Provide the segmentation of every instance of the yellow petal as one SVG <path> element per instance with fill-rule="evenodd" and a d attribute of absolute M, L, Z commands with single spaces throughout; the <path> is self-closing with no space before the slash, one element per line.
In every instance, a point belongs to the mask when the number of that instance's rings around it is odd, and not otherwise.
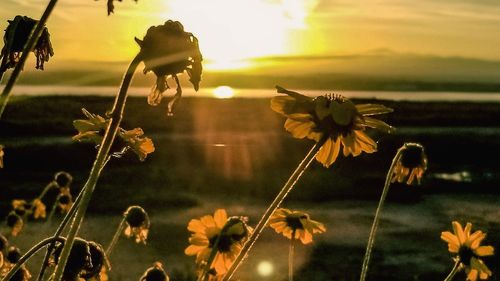
<path fill-rule="evenodd" d="M 364 116 L 368 116 L 375 115 L 383 114 L 393 112 L 393 109 L 380 104 L 359 104 L 361 105 L 356 105 L 356 108 L 359 113 Z"/>
<path fill-rule="evenodd" d="M 460 245 L 464 244 L 466 240 L 465 234 L 461 225 L 461 224 L 456 221 L 453 221 L 452 224 L 454 231 L 454 232 L 458 239 Z"/>
<path fill-rule="evenodd" d="M 395 131 L 395 128 L 391 126 L 384 122 L 374 118 L 369 117 L 365 117 L 363 123 L 368 127 L 380 130 L 387 133 L 391 133 Z"/>
<path fill-rule="evenodd" d="M 298 121 L 288 118 L 285 123 L 285 129 L 292 134 L 293 137 L 301 139 L 307 137 L 312 131 L 312 130 L 315 126 L 314 122 L 311 121 L 305 122 Z"/>
<path fill-rule="evenodd" d="M 494 255 L 494 248 L 491 246 L 481 246 L 474 250 L 474 253 L 478 256 L 489 256 Z"/>
<path fill-rule="evenodd" d="M 227 214 L 225 209 L 217 209 L 214 214 L 214 220 L 217 227 L 221 229 L 223 228 L 227 221 Z"/>

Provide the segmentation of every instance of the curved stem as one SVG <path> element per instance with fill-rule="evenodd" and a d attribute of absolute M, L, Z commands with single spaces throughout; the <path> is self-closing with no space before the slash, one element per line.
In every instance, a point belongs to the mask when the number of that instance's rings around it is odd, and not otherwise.
<path fill-rule="evenodd" d="M 29 55 L 34 48 L 43 31 L 45 24 L 49 17 L 57 2 L 57 0 L 50 0 L 42 16 L 33 29 L 27 42 L 23 49 L 22 54 L 11 75 L 4 88 L 0 97 L 0 120 L 10 97 L 10 94 L 20 74 Z"/>
<path fill-rule="evenodd" d="M 271 204 L 263 215 L 247 242 L 245 243 L 240 252 L 231 266 L 222 280 L 223 281 L 228 281 L 232 276 L 247 255 L 250 250 L 267 224 L 271 216 L 293 188 L 309 165 L 311 164 L 319 150 L 326 140 L 325 137 L 313 146 L 282 188 Z"/>
<path fill-rule="evenodd" d="M 82 222 L 94 190 L 100 175 L 101 168 L 108 158 L 109 152 L 119 129 L 123 114 L 126 102 L 127 92 L 136 69 L 142 59 L 139 53 L 134 58 L 130 64 L 125 74 L 118 94 L 116 97 L 115 102 L 111 111 L 109 124 L 104 136 L 89 176 L 83 190 L 82 198 L 77 210 L 69 231 L 66 242 L 61 253 L 60 259 L 55 271 L 53 281 L 60 281 L 70 253 L 71 248 L 77 233 Z"/>
<path fill-rule="evenodd" d="M 82 189 L 76 198 L 72 205 L 70 209 L 64 217 L 62 221 L 58 227 L 52 238 L 56 238 L 60 236 L 70 220 L 74 215 L 76 211 L 78 205 L 81 200 L 83 189 Z M 51 243 L 47 249 L 47 251 L 37 278 L 37 281 L 42 281 L 45 271 L 47 267 L 50 256 L 55 247 L 55 243 Z M 49 222 L 53 215 L 53 211 L 55 211 L 57 200 L 54 204 L 48 219 Z"/>
<path fill-rule="evenodd" d="M 64 230 L 67 225 L 69 221 L 74 215 L 81 200 L 84 189 L 85 188 L 83 188 L 76 197 L 74 202 L 70 209 L 66 214 L 52 237 L 55 238 L 59 237 Z M 37 281 L 41 281 L 45 272 L 46 267 L 47 268 L 50 255 L 53 250 L 55 246 L 55 243 L 51 243 L 48 248 L 43 262 L 37 278 Z M 54 204 L 52 209 L 55 210 L 55 208 L 57 201 Z M 104 164 L 101 168 L 101 171 L 104 167 Z M 105 164 L 107 163 L 106 161 Z"/>
<path fill-rule="evenodd" d="M 457 256 L 455 263 L 455 264 L 452 270 L 444 280 L 445 281 L 449 281 L 453 280 L 454 277 L 459 270 L 460 268 L 460 260 Z"/>
<path fill-rule="evenodd" d="M 126 224 L 126 220 L 125 215 L 120 222 L 120 223 L 109 245 L 106 250 L 106 256 L 108 259 L 114 247 L 118 241 L 124 228 Z"/>
<path fill-rule="evenodd" d="M 361 274 L 360 277 L 360 281 L 364 281 L 366 278 L 368 270 L 371 257 L 372 249 L 374 244 L 379 221 L 381 212 L 387 196 L 391 182 L 392 175 L 397 162 L 400 160 L 402 152 L 407 147 L 403 146 L 399 148 L 395 156 L 392 161 L 391 165 L 387 173 L 383 190 L 376 210 L 369 237 L 362 266 Z"/>
<path fill-rule="evenodd" d="M 289 265 L 289 281 L 293 281 L 294 267 L 294 250 L 296 229 L 293 229 L 290 241 L 289 252 L 289 257 L 288 261 Z"/>
<path fill-rule="evenodd" d="M 55 237 L 52 237 L 45 239 L 40 242 L 25 253 L 19 260 L 9 271 L 1 281 L 6 281 L 10 280 L 26 261 L 42 248 L 48 244 L 58 242 L 64 243 L 65 239 L 60 237 L 54 238 Z"/>

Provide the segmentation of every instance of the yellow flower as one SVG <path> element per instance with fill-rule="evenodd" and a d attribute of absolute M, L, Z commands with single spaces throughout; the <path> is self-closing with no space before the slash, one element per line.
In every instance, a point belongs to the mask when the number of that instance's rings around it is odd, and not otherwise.
<path fill-rule="evenodd" d="M 479 257 L 490 256 L 494 254 L 494 248 L 491 246 L 481 246 L 480 244 L 487 234 L 479 230 L 471 234 L 472 223 L 467 223 L 464 230 L 458 221 L 453 221 L 452 224 L 454 233 L 447 231 L 441 233 L 441 239 L 448 243 L 448 251 L 453 254 L 455 254 L 457 259 L 461 262 L 461 266 L 464 267 L 467 274 L 467 280 L 476 281 L 478 277 L 482 280 L 488 279 L 493 274 Z"/>
<path fill-rule="evenodd" d="M 46 218 L 46 207 L 44 203 L 38 198 L 37 198 L 33 201 L 32 205 L 33 211 L 33 218 L 35 219 L 42 218 L 42 219 Z"/>
<path fill-rule="evenodd" d="M 73 204 L 72 195 L 71 195 L 69 187 L 60 187 L 60 192 L 58 196 L 56 201 L 60 210 L 60 212 L 64 214 L 68 212 L 71 208 Z"/>
<path fill-rule="evenodd" d="M 5 147 L 2 145 L 0 145 L 0 168 L 3 168 L 4 166 L 3 157 L 4 159 L 4 153 L 3 149 Z"/>
<path fill-rule="evenodd" d="M 6 220 L 7 224 L 11 229 L 11 235 L 13 236 L 17 236 L 22 230 L 24 226 L 24 223 L 22 217 L 15 212 L 13 211 L 11 211 L 7 216 Z"/>
<path fill-rule="evenodd" d="M 84 115 L 89 119 L 85 120 L 73 120 L 73 126 L 78 130 L 78 134 L 72 137 L 73 140 L 80 141 L 91 141 L 99 145 L 101 144 L 105 131 L 108 125 L 109 121 L 98 115 L 93 114 L 83 108 L 82 111 Z"/>
<path fill-rule="evenodd" d="M 13 210 L 15 213 L 21 216 L 23 216 L 26 214 L 27 210 L 28 204 L 26 200 L 18 199 L 14 199 L 11 203 Z"/>
<path fill-rule="evenodd" d="M 112 148 L 113 149 L 117 147 L 116 151 L 111 153 L 112 156 L 119 158 L 123 156 L 128 150 L 131 150 L 138 155 L 140 161 L 144 161 L 148 154 L 154 152 L 155 148 L 151 139 L 143 136 L 145 132 L 140 128 L 136 128 L 132 130 L 125 130 L 119 127 L 118 138 Z M 90 113 L 85 109 L 81 110 L 88 119 L 86 120 L 74 120 L 73 125 L 79 133 L 71 139 L 78 141 L 89 141 L 94 142 L 98 146 L 100 145 L 103 139 L 104 135 L 110 121 L 98 115 Z"/>
<path fill-rule="evenodd" d="M 228 219 L 227 212 L 223 209 L 217 209 L 213 216 L 209 215 L 204 216 L 199 219 L 192 219 L 189 223 L 187 229 L 192 232 L 189 241 L 190 245 L 185 249 L 185 254 L 189 256 L 196 256 L 196 262 L 199 267 L 203 267 L 206 263 L 215 244 L 218 238 L 217 252 L 211 266 L 215 271 L 215 275 L 223 275 L 231 265 L 244 244 L 251 230 L 246 224 L 245 219 L 240 217 L 232 217 Z"/>
<path fill-rule="evenodd" d="M 168 114 L 171 115 L 176 102 L 181 98 L 182 90 L 177 75 L 186 71 L 190 78 L 189 80 L 193 85 L 195 90 L 198 91 L 202 73 L 202 55 L 200 51 L 197 38 L 191 33 L 184 31 L 183 25 L 177 21 L 168 20 L 163 25 L 150 27 L 142 41 L 136 38 L 136 42 L 141 46 L 140 54 L 145 64 L 144 74 L 149 71 L 153 71 L 157 77 L 156 83 L 153 87 L 148 99 L 149 104 L 155 106 L 161 102 L 163 92 L 168 89 L 167 78 L 172 77 L 175 81 L 177 85 L 177 91 L 175 96 L 168 104 Z"/>
<path fill-rule="evenodd" d="M 1 61 L 0 66 L 0 73 L 5 71 L 10 68 L 14 68 L 20 59 L 23 49 L 29 38 L 31 32 L 38 21 L 25 16 L 18 15 L 12 20 L 8 20 L 9 24 L 5 31 L 4 40 L 5 44 L 1 51 L 0 56 Z M 50 35 L 47 28 L 45 26 L 40 37 L 35 45 L 33 51 L 36 57 L 36 68 L 43 70 L 44 68 L 44 62 L 48 61 L 50 57 L 54 55 L 54 54 L 50 40 Z"/>
<path fill-rule="evenodd" d="M 127 238 L 134 237 L 137 244 L 141 242 L 145 244 L 146 242 L 149 230 L 150 224 L 149 216 L 143 208 L 139 206 L 130 206 L 124 213 L 125 220 L 127 224 L 124 233 Z"/>
<path fill-rule="evenodd" d="M 91 281 L 107 281 L 108 279 L 106 267 L 108 262 L 103 246 L 93 241 L 88 242 L 91 263 L 87 264 L 80 274 L 80 278 Z"/>
<path fill-rule="evenodd" d="M 344 156 L 352 155 L 357 156 L 363 152 L 372 153 L 377 150 L 377 144 L 364 132 L 366 127 L 374 128 L 390 133 L 395 129 L 384 122 L 369 116 L 393 112 L 390 108 L 377 104 L 366 104 L 356 105 L 349 100 L 339 95 L 328 95 L 311 98 L 295 92 L 277 86 L 278 93 L 284 93 L 288 96 L 276 96 L 271 101 L 271 109 L 287 117 L 284 128 L 291 133 L 293 137 L 311 139 L 317 142 L 326 139 L 315 158 L 327 168 L 334 163 L 340 152 L 342 144 Z"/>
<path fill-rule="evenodd" d="M 130 131 L 120 130 L 119 135 L 125 142 L 130 149 L 139 156 L 140 161 L 144 161 L 147 155 L 155 151 L 154 145 L 151 139 L 147 137 L 141 137 L 145 134 L 141 128 L 136 128 Z"/>
<path fill-rule="evenodd" d="M 406 180 L 406 184 L 410 185 L 414 183 L 420 184 L 423 176 L 427 168 L 427 163 L 428 161 L 423 146 L 417 143 L 405 143 L 403 149 L 402 154 L 399 160 L 396 164 L 394 170 L 392 178 L 392 182 L 396 181 L 401 183 Z"/>
<path fill-rule="evenodd" d="M 307 244 L 312 242 L 313 234 L 320 233 L 324 233 L 326 230 L 325 226 L 321 223 L 310 219 L 310 216 L 306 213 L 299 211 L 293 211 L 283 208 L 279 208 L 274 212 L 269 221 L 269 226 L 273 228 L 277 233 L 282 233 L 286 238 L 292 239 L 292 234 L 294 234 L 294 239 L 300 239 L 303 244 Z"/>

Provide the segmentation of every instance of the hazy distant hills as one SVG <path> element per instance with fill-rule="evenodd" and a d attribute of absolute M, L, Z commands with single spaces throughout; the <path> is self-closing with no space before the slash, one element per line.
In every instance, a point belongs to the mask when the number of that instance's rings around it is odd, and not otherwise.
<path fill-rule="evenodd" d="M 205 71 L 201 86 L 210 87 L 222 85 L 244 88 L 268 88 L 278 84 L 293 88 L 352 90 L 405 90 L 450 91 L 475 91 L 500 92 L 500 61 L 491 61 L 469 58 L 395 53 L 388 50 L 377 50 L 361 54 L 334 56 L 309 56 L 269 57 L 259 58 L 247 61 L 255 66 L 249 69 L 234 71 Z M 57 61 L 57 56 L 46 65 L 46 71 L 35 71 L 29 61 L 20 80 L 21 84 L 42 85 L 52 84 L 63 85 L 118 85 L 128 62 Z M 135 78 L 134 86 L 151 86 L 155 78 L 153 74 L 143 75 L 139 73 Z M 185 76 L 181 82 L 188 83 Z"/>

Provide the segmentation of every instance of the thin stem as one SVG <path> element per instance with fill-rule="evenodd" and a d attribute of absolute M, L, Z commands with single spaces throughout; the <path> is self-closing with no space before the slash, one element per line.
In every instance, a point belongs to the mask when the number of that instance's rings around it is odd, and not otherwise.
<path fill-rule="evenodd" d="M 74 215 L 81 200 L 84 189 L 85 188 L 83 188 L 76 197 L 74 202 L 70 209 L 66 214 L 63 219 L 61 223 L 52 237 L 55 238 L 59 237 L 64 230 L 70 220 Z M 41 281 L 45 272 L 46 267 L 47 269 L 49 259 L 52 252 L 55 246 L 55 243 L 51 243 L 48 248 L 38 276 L 37 281 Z M 53 206 L 57 206 L 56 205 L 57 201 L 56 201 Z M 104 167 L 104 164 L 101 168 L 101 171 Z M 54 207 L 52 208 L 55 209 Z"/>
<path fill-rule="evenodd" d="M 51 222 L 53 215 L 54 217 L 55 211 L 57 208 L 57 204 L 59 200 L 61 195 L 59 194 L 56 198 L 56 199 L 53 204 L 51 208 L 51 210 L 47 218 L 47 221 L 45 222 L 49 223 Z"/>
<path fill-rule="evenodd" d="M 55 237 L 51 237 L 46 239 L 45 239 L 40 242 L 34 246 L 23 255 L 19 260 L 10 270 L 5 277 L 0 280 L 2 281 L 6 281 L 10 280 L 26 261 L 42 248 L 48 244 L 58 242 L 64 243 L 65 239 L 60 237 L 54 238 Z"/>
<path fill-rule="evenodd" d="M 370 233 L 363 262 L 362 269 L 360 277 L 360 281 L 364 281 L 366 278 L 369 266 L 372 251 L 375 240 L 377 230 L 381 212 L 387 196 L 391 182 L 392 175 L 397 162 L 400 160 L 402 152 L 407 147 L 403 146 L 397 151 L 395 156 L 392 161 L 391 165 L 387 173 L 384 186 L 375 214 Z"/>
<path fill-rule="evenodd" d="M 253 232 L 245 244 L 222 280 L 223 281 L 228 281 L 232 276 L 247 255 L 250 250 L 267 224 L 271 216 L 293 188 L 309 165 L 311 164 L 319 150 L 326 140 L 325 137 L 313 146 L 282 188 L 271 204 L 263 215 Z"/>
<path fill-rule="evenodd" d="M 125 215 L 120 222 L 120 223 L 115 233 L 114 234 L 112 239 L 109 245 L 106 250 L 106 257 L 107 255 L 108 259 L 114 247 L 118 241 L 122 233 L 122 232 L 126 225 L 126 220 Z"/>
<path fill-rule="evenodd" d="M 70 220 L 74 215 L 76 213 L 77 207 L 82 198 L 83 188 L 76 198 L 73 204 L 70 209 L 64 217 L 61 223 L 58 227 L 52 238 L 58 238 L 61 234 L 67 225 Z M 45 271 L 47 267 L 50 256 L 55 247 L 55 243 L 51 243 L 48 247 L 40 270 L 36 281 L 42 281 Z M 51 213 L 49 216 L 49 220 L 50 220 L 56 207 L 57 201 L 55 201 L 51 211 Z"/>
<path fill-rule="evenodd" d="M 93 166 L 91 170 L 83 191 L 82 198 L 74 218 L 67 236 L 67 240 L 63 248 L 59 262 L 55 270 L 53 281 L 60 281 L 69 256 L 72 245 L 77 234 L 84 217 L 94 190 L 100 175 L 101 168 L 108 158 L 109 152 L 119 128 L 122 118 L 126 102 L 127 92 L 136 69 L 142 59 L 140 54 L 137 54 L 130 64 L 124 76 L 118 95 L 116 96 L 114 105 L 110 113 L 110 117 L 109 124 L 102 141 Z"/>
<path fill-rule="evenodd" d="M 454 277 L 459 270 L 460 268 L 460 259 L 458 258 L 456 258 L 455 264 L 452 270 L 444 280 L 445 281 L 449 281 L 453 280 Z"/>
<path fill-rule="evenodd" d="M 293 281 L 294 267 L 294 247 L 296 239 L 295 240 L 296 229 L 293 229 L 291 239 L 290 238 L 289 255 L 288 261 L 289 269 L 289 281 Z"/>
<path fill-rule="evenodd" d="M 29 55 L 33 50 L 41 35 L 48 19 L 58 0 L 50 0 L 45 10 L 40 19 L 36 24 L 30 35 L 29 39 L 23 49 L 22 54 L 11 75 L 4 88 L 0 97 L 0 120 L 10 97 L 10 94 L 20 74 Z"/>

